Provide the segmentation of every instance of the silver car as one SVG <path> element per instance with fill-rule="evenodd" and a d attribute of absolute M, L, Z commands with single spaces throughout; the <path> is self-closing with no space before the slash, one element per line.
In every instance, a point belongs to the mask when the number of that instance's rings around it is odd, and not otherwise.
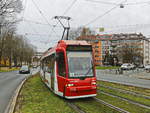
<path fill-rule="evenodd" d="M 129 63 L 125 63 L 121 65 L 121 69 L 124 70 L 130 70 L 135 68 L 135 65 Z"/>
<path fill-rule="evenodd" d="M 145 66 L 145 70 L 148 72 L 150 72 L 150 64 L 149 64 Z"/>
<path fill-rule="evenodd" d="M 27 74 L 31 72 L 30 71 L 29 66 L 25 65 L 24 65 L 20 68 L 19 73 L 21 74 L 25 74 L 23 73 Z"/>

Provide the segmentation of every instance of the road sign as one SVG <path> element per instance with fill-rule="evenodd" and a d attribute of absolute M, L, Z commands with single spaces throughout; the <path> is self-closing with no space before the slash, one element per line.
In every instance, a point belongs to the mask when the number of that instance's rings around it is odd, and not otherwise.
<path fill-rule="evenodd" d="M 102 28 L 99 28 L 99 32 L 104 32 L 104 27 L 100 27 Z"/>

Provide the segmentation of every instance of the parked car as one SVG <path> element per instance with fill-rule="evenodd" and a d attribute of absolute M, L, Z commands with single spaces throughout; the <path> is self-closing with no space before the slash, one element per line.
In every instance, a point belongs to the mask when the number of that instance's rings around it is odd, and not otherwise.
<path fill-rule="evenodd" d="M 121 65 L 121 69 L 124 70 L 128 70 L 135 69 L 135 65 L 129 63 L 125 63 Z"/>
<path fill-rule="evenodd" d="M 24 65 L 20 68 L 19 73 L 22 74 L 26 74 L 30 73 L 30 69 L 29 66 L 25 65 Z"/>
<path fill-rule="evenodd" d="M 33 65 L 32 68 L 37 68 L 37 66 L 35 65 Z"/>
<path fill-rule="evenodd" d="M 144 65 L 142 64 L 137 66 L 139 68 L 144 68 Z"/>
<path fill-rule="evenodd" d="M 144 69 L 145 69 L 145 70 L 150 72 L 150 64 L 149 64 L 147 65 L 146 65 Z"/>

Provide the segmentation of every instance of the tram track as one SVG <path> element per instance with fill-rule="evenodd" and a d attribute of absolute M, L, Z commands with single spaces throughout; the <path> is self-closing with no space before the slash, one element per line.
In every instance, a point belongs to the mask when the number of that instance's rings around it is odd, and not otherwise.
<path fill-rule="evenodd" d="M 125 101 L 134 105 L 141 107 L 141 108 L 150 109 L 150 106 L 148 105 L 143 104 L 139 102 L 132 100 L 129 99 L 124 97 L 120 96 L 110 93 L 104 91 L 98 90 L 99 93 L 100 91 L 100 93 L 114 98 L 121 99 L 119 100 Z M 119 107 L 109 103 L 102 99 L 95 97 L 92 98 L 92 99 L 97 102 L 106 106 L 117 111 L 121 113 L 130 113 L 130 112 L 123 109 Z M 120 88 L 116 88 L 103 85 L 97 85 L 99 86 L 113 90 L 119 91 L 119 92 L 133 95 L 138 97 L 142 97 L 146 99 L 149 99 L 150 97 L 145 95 L 144 95 L 137 93 L 136 95 L 136 92 L 128 91 Z M 86 113 L 86 111 L 82 110 L 82 108 L 74 103 L 77 101 L 68 100 L 70 101 L 67 101 L 68 106 L 69 106 L 73 109 L 78 113 Z"/>
<path fill-rule="evenodd" d="M 84 111 L 72 101 L 71 100 L 67 100 L 67 103 L 69 107 L 70 107 L 78 113 L 87 113 Z"/>
<path fill-rule="evenodd" d="M 125 90 L 120 88 L 116 88 L 108 86 L 102 85 L 98 85 L 99 87 L 103 87 L 109 89 L 115 90 L 120 92 L 123 93 L 130 94 L 138 97 L 142 97 L 146 99 L 150 99 L 150 96 L 147 96 L 136 92 Z"/>
<path fill-rule="evenodd" d="M 99 92 L 105 95 L 109 96 L 120 99 L 121 100 L 126 101 L 130 103 L 144 108 L 149 109 L 150 109 L 150 106 L 143 104 L 140 103 L 126 98 L 116 95 L 106 92 L 99 90 L 98 89 Z"/>
<path fill-rule="evenodd" d="M 120 112 L 121 113 L 131 113 L 121 108 L 115 106 L 109 103 L 108 103 L 105 101 L 96 97 L 93 97 L 88 99 L 92 99 L 100 104 L 102 104 L 110 108 L 115 110 L 116 111 Z M 75 110 L 77 113 L 86 113 L 86 111 L 83 111 L 79 106 L 75 104 L 74 100 L 68 100 L 66 101 L 68 105 L 68 106 Z"/>
<path fill-rule="evenodd" d="M 108 103 L 105 101 L 95 97 L 93 97 L 94 100 L 100 103 L 113 109 L 121 113 L 131 113 L 127 111 L 121 108 L 120 108 Z"/>

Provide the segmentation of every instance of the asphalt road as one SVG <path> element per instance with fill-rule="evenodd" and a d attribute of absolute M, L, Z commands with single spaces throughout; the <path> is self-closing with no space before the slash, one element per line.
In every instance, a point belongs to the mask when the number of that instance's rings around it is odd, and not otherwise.
<path fill-rule="evenodd" d="M 0 113 L 4 113 L 5 110 L 16 89 L 23 79 L 27 76 L 29 76 L 29 74 L 19 74 L 18 71 L 11 71 L 13 72 L 8 72 L 0 73 Z M 99 70 L 97 70 L 97 79 L 100 80 L 115 82 L 129 85 L 137 86 L 139 87 L 150 88 L 150 80 L 146 80 L 140 79 L 133 77 L 126 76 L 122 75 L 114 75 L 101 73 L 101 71 Z M 33 74 L 37 72 L 38 70 L 39 69 L 34 69 L 36 70 L 32 71 Z"/>
<path fill-rule="evenodd" d="M 0 73 L 0 113 L 4 113 L 5 110 L 8 104 L 14 93 L 16 89 L 23 79 L 27 76 L 29 76 L 29 74 L 19 74 L 18 71 L 13 71 L 11 72 L 4 72 Z"/>
<path fill-rule="evenodd" d="M 105 74 L 100 71 L 101 70 L 96 70 L 97 75 L 96 73 L 96 75 L 98 80 L 108 81 L 113 82 L 124 84 L 129 85 L 140 87 L 146 88 L 150 88 L 150 80 L 139 79 L 139 78 L 127 76 L 125 75 L 110 74 Z M 150 74 L 149 75 L 150 77 Z"/>

